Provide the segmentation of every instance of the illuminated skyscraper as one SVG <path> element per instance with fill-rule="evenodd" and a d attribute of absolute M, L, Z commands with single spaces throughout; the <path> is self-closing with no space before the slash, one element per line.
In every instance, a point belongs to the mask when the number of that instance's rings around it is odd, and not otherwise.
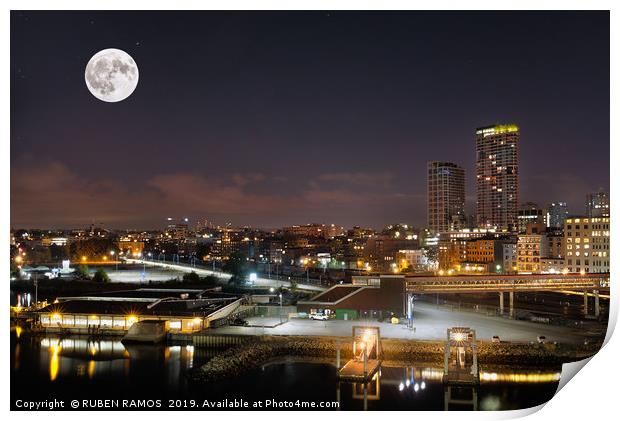
<path fill-rule="evenodd" d="M 448 162 L 440 162 L 434 161 L 428 163 L 428 200 L 427 198 L 428 212 L 427 216 L 428 228 L 433 232 L 445 232 L 457 229 L 462 228 L 465 222 L 465 202 L 464 169 L 455 164 Z"/>
<path fill-rule="evenodd" d="M 489 126 L 476 129 L 476 180 L 477 202 L 477 222 L 480 227 L 489 228 L 494 227 L 499 230 L 516 231 L 518 227 L 518 210 L 519 196 L 518 173 L 518 146 L 520 135 L 518 126 L 512 124 Z"/>

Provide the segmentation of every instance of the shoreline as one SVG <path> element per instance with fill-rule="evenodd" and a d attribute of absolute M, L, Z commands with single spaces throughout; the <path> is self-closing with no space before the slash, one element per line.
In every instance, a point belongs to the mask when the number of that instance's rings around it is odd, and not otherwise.
<path fill-rule="evenodd" d="M 223 380 L 241 375 L 246 372 L 285 357 L 309 357 L 336 360 L 337 343 L 341 343 L 341 365 L 352 356 L 352 347 L 350 338 L 316 337 L 310 338 L 290 337 L 262 337 L 240 346 L 231 348 L 216 356 L 200 367 L 196 368 L 189 373 L 189 377 L 195 382 L 211 382 Z M 543 344 L 502 343 L 498 344 L 478 341 L 478 364 L 512 366 L 510 365 L 554 366 L 587 358 L 595 354 L 601 348 L 597 345 Z M 443 365 L 444 341 L 423 341 L 382 339 L 383 359 L 387 362 L 402 362 L 411 361 Z"/>

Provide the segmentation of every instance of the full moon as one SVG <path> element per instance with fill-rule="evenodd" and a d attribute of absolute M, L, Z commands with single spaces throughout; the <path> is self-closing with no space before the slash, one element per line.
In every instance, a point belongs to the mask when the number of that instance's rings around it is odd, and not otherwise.
<path fill-rule="evenodd" d="M 88 89 L 97 99 L 107 102 L 118 102 L 124 100 L 132 94 L 138 84 L 139 74 L 138 68 L 135 62 L 130 55 L 121 50 L 112 48 L 99 51 L 89 61 L 85 70 L 85 81 Z"/>

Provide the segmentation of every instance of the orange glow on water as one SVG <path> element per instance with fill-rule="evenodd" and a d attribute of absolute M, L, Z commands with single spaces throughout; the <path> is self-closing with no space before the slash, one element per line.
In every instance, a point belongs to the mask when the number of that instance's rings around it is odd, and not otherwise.
<path fill-rule="evenodd" d="M 50 380 L 53 381 L 57 378 L 59 370 L 59 355 L 61 348 L 59 344 L 51 345 L 49 349 L 50 353 L 50 357 L 49 370 Z"/>

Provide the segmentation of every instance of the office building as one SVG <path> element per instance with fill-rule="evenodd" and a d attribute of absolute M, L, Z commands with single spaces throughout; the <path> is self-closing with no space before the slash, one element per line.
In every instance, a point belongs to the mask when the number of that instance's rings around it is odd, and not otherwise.
<path fill-rule="evenodd" d="M 548 228 L 557 229 L 562 229 L 564 226 L 564 222 L 568 215 L 568 210 L 566 202 L 555 202 L 548 205 L 546 212 L 546 220 Z"/>
<path fill-rule="evenodd" d="M 542 233 L 543 234 L 525 234 L 519 235 L 517 243 L 517 269 L 518 273 L 523 273 L 527 274 L 532 273 L 542 273 L 541 259 L 549 258 L 549 242 L 546 234 Z"/>
<path fill-rule="evenodd" d="M 486 238 L 472 239 L 467 241 L 465 247 L 465 259 L 460 264 L 459 271 L 467 273 L 474 266 L 476 270 L 488 273 L 495 273 L 502 272 L 503 266 L 503 257 L 504 248 L 503 246 L 504 240 L 492 238 Z"/>
<path fill-rule="evenodd" d="M 610 226 L 609 217 L 589 218 L 574 217 L 566 219 L 564 229 L 564 237 L 566 268 L 569 273 L 608 273 L 610 269 Z"/>
<path fill-rule="evenodd" d="M 542 223 L 545 227 L 547 226 L 546 219 L 546 212 L 535 203 L 531 202 L 525 202 L 519 206 L 517 218 L 518 222 L 518 232 L 522 233 L 526 232 L 528 225 L 534 223 Z"/>
<path fill-rule="evenodd" d="M 438 235 L 437 248 L 437 253 L 438 269 L 443 270 L 457 269 L 459 265 L 467 259 L 467 244 L 468 240 L 476 239 L 484 237 L 498 237 L 497 233 L 493 230 L 479 229 L 464 229 L 456 231 L 443 232 Z"/>
<path fill-rule="evenodd" d="M 598 192 L 589 194 L 586 197 L 586 216 L 590 218 L 595 217 L 610 217 L 610 212 L 609 195 L 603 190 L 601 188 Z"/>
<path fill-rule="evenodd" d="M 517 246 L 516 242 L 512 241 L 508 241 L 503 243 L 503 268 L 505 273 L 516 273 L 517 269 Z"/>
<path fill-rule="evenodd" d="M 429 269 L 428 260 L 425 250 L 419 249 L 404 249 L 398 251 L 397 255 L 398 267 L 399 271 L 410 271 L 414 272 L 419 271 L 425 271 Z"/>

